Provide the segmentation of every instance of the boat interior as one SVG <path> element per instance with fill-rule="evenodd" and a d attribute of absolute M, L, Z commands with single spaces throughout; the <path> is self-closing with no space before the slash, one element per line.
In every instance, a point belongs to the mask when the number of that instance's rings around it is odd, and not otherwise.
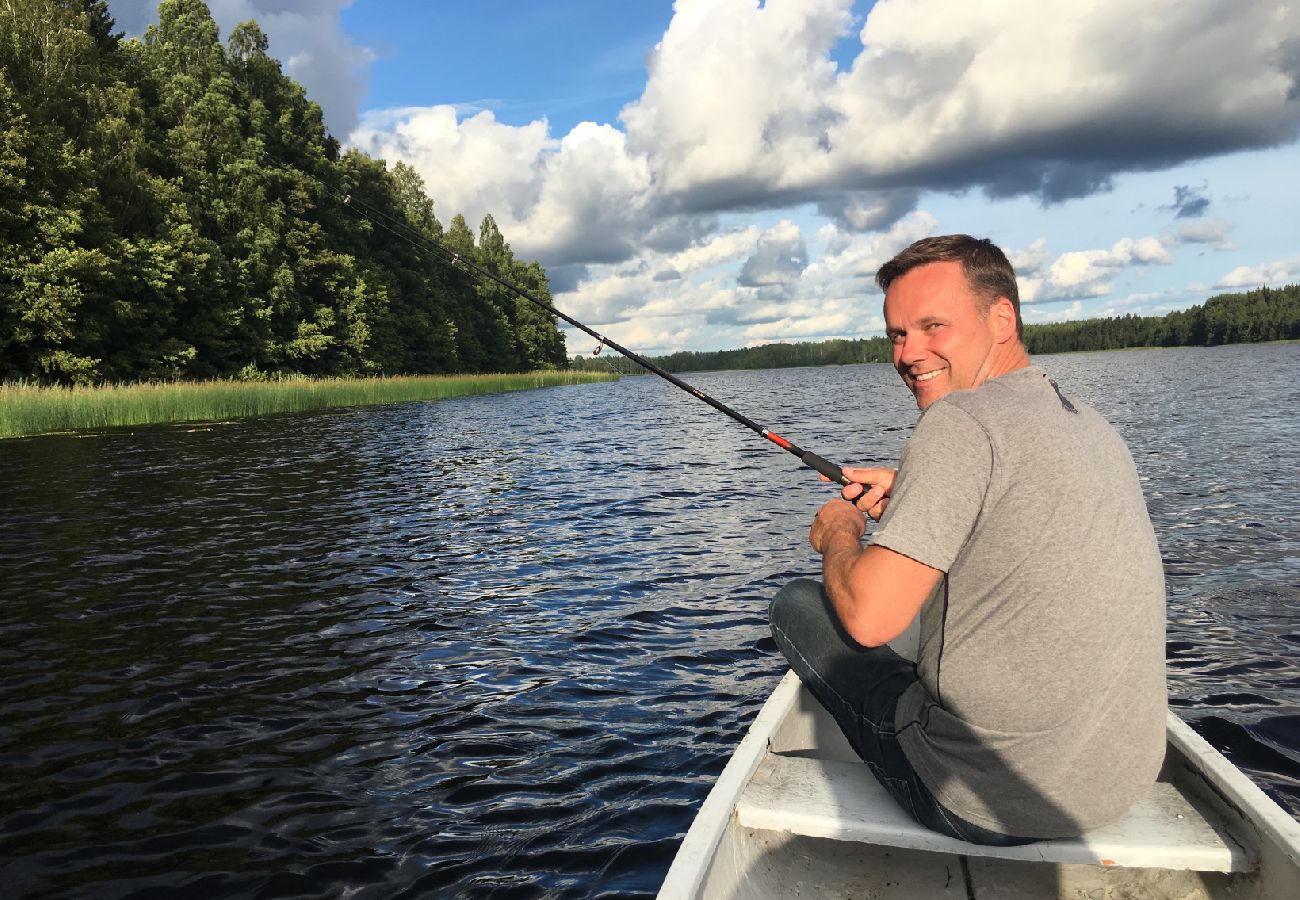
<path fill-rule="evenodd" d="M 1246 806 L 1258 790 L 1237 770 L 1215 772 L 1227 762 L 1176 717 L 1171 717 L 1166 761 L 1157 788 L 1117 823 L 1074 839 L 1045 841 L 1021 847 L 983 847 L 951 839 L 916 825 L 875 781 L 853 753 L 832 720 L 790 675 L 768 704 L 784 708 L 765 710 L 774 724 L 738 797 L 695 896 L 710 898 L 968 898 L 1069 898 L 1073 900 L 1201 900 L 1205 898 L 1300 898 L 1299 862 L 1294 857 L 1294 820 L 1286 814 L 1281 835 L 1270 835 Z"/>

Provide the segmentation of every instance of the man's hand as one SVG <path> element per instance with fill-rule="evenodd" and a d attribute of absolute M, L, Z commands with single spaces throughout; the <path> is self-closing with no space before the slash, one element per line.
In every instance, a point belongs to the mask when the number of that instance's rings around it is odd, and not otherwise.
<path fill-rule="evenodd" d="M 890 468 L 866 467 L 853 468 L 845 467 L 841 472 L 855 483 L 843 487 L 841 494 L 844 500 L 851 502 L 874 521 L 879 521 L 888 505 L 897 470 Z M 824 475 L 820 480 L 829 481 Z"/>
<path fill-rule="evenodd" d="M 833 548 L 837 549 L 844 548 L 857 551 L 862 536 L 865 532 L 866 524 L 862 512 L 851 503 L 838 499 L 833 499 L 824 504 L 814 519 L 810 531 L 810 542 L 817 553 L 824 555 Z"/>

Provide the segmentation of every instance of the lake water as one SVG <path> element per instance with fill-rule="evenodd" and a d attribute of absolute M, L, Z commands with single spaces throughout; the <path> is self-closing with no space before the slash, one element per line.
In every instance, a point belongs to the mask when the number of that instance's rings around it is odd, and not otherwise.
<path fill-rule="evenodd" d="M 459 400 L 264 418 L 210 426 L 154 427 L 0 442 L 0 896 L 117 897 L 147 896 L 575 897 L 652 895 L 708 787 L 783 668 L 766 630 L 766 601 L 788 579 L 819 571 L 805 528 L 831 490 L 792 458 L 657 378 L 625 378 L 619 382 Z M 1169 575 L 1169 690 L 1178 710 L 1290 811 L 1300 813 L 1300 345 L 1040 356 L 1036 362 L 1111 418 L 1134 450 Z M 700 388 L 803 445 L 843 464 L 893 463 L 917 414 L 892 369 L 875 366 L 688 375 Z"/>

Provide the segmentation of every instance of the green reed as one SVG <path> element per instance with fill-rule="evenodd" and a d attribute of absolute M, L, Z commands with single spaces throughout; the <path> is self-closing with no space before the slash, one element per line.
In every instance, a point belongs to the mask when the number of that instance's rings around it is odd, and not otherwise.
<path fill-rule="evenodd" d="M 259 382 L 227 381 L 122 384 L 69 388 L 36 386 L 23 383 L 0 384 L 0 438 L 131 425 L 199 421 L 217 421 L 282 412 L 293 412 L 324 408 L 450 398 L 535 388 L 613 380 L 617 375 L 596 372 L 546 371 L 516 374 L 319 379 L 297 378 Z"/>

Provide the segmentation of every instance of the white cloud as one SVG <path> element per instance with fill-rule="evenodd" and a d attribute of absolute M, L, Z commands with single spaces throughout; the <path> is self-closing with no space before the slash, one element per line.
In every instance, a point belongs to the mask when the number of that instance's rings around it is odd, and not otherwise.
<path fill-rule="evenodd" d="M 543 190 L 543 153 L 557 151 L 559 143 L 551 138 L 545 120 L 522 126 L 500 125 L 491 111 L 483 111 L 462 121 L 452 106 L 369 111 L 348 142 L 373 156 L 404 161 L 419 171 L 444 223 L 457 213 L 464 213 L 472 228 L 490 210 L 500 224 L 519 220 L 537 205 Z M 507 237 L 514 239 L 513 231 L 506 230 Z"/>
<path fill-rule="evenodd" d="M 865 336 L 883 329 L 880 294 L 872 280 L 876 268 L 904 246 L 934 230 L 936 219 L 922 210 L 901 221 L 885 234 L 845 234 L 837 251 L 804 268 L 807 250 L 798 224 L 785 220 L 762 232 L 754 227 L 730 230 L 677 253 L 659 253 L 645 248 L 632 263 L 597 265 L 574 290 L 557 297 L 557 304 L 583 321 L 607 323 L 610 333 L 629 323 L 671 320 L 678 326 L 672 337 L 679 340 L 697 340 L 708 334 L 712 347 L 780 341 Z M 671 352 L 685 345 L 635 345 L 640 352 Z M 839 233 L 830 223 L 818 232 L 818 244 Z M 664 329 L 653 330 L 652 340 L 667 341 Z M 656 277 L 665 270 L 674 273 L 670 280 Z M 582 350 L 582 341 L 575 337 L 575 349 Z"/>
<path fill-rule="evenodd" d="M 808 263 L 808 252 L 799 227 L 789 220 L 783 220 L 759 238 L 754 253 L 744 262 L 737 280 L 738 285 L 748 287 L 787 287 L 797 282 Z"/>
<path fill-rule="evenodd" d="M 1104 296 L 1111 291 L 1114 278 L 1123 270 L 1130 267 L 1172 263 L 1174 258 L 1159 238 L 1146 237 L 1138 239 L 1122 238 L 1109 249 L 1065 252 L 1044 269 L 1041 255 L 1044 248 L 1037 242 L 1026 252 L 1019 254 L 1020 258 L 1032 264 L 1021 277 L 1022 302 L 1029 303 L 1054 300 Z"/>
<path fill-rule="evenodd" d="M 822 339 L 859 333 L 864 325 L 872 324 L 858 319 L 851 311 L 845 310 L 828 313 L 809 310 L 792 310 L 795 314 L 782 319 L 752 325 L 745 330 L 745 337 L 754 342 Z"/>
<path fill-rule="evenodd" d="M 1026 324 L 1042 324 L 1046 323 L 1068 321 L 1080 318 L 1084 311 L 1083 301 L 1077 300 L 1066 307 L 1048 306 L 1030 306 L 1022 309 L 1022 318 Z"/>
<path fill-rule="evenodd" d="M 839 71 L 830 55 L 838 40 L 852 39 L 852 0 L 678 0 L 671 23 L 649 58 L 649 75 L 642 96 L 622 110 L 623 131 L 587 122 L 556 140 L 544 120 L 508 127 L 482 112 L 458 121 L 449 107 L 370 114 L 350 141 L 368 151 L 415 164 L 443 212 L 464 211 L 471 221 L 491 210 L 518 251 L 555 265 L 631 259 L 642 240 L 668 215 L 756 207 L 779 209 L 807 201 L 836 220 L 841 236 L 888 227 L 914 208 L 920 191 L 981 187 L 997 196 L 1028 192 L 1050 202 L 1106 189 L 1114 172 L 1166 167 L 1184 159 L 1292 140 L 1300 129 L 1300 105 L 1287 99 L 1294 80 L 1280 48 L 1300 36 L 1300 13 L 1267 0 L 1239 0 L 1228 16 L 1220 3 L 1152 0 L 1137 17 L 1126 0 L 1071 4 L 1026 0 L 976 5 L 965 0 L 879 0 L 857 34 L 863 48 L 850 67 Z"/>
<path fill-rule="evenodd" d="M 874 284 L 875 271 L 898 252 L 918 239 L 934 234 L 939 222 L 934 215 L 921 209 L 897 222 L 887 232 L 866 234 L 844 234 L 833 224 L 828 224 L 819 230 L 818 237 L 826 250 L 821 259 L 809 266 L 808 275 L 813 282 L 849 279 L 866 279 L 868 285 Z"/>
<path fill-rule="evenodd" d="M 851 20 L 848 0 L 679 0 L 674 19 L 651 58 L 649 82 L 642 97 L 623 111 L 631 148 L 646 155 L 662 191 L 690 207 L 803 196 L 830 189 L 945 189 L 979 185 L 998 195 L 1033 192 L 1049 202 L 1106 188 L 1112 172 L 1153 167 L 1233 148 L 1273 145 L 1294 139 L 1300 124 L 1300 108 L 1287 99 L 1296 75 L 1286 69 L 1282 49 L 1300 34 L 1300 14 L 1266 0 L 1234 2 L 1229 16 L 1221 4 L 1152 0 L 1137 17 L 1126 0 L 1071 4 L 1024 0 L 981 5 L 963 0 L 882 0 L 874 5 L 859 34 L 864 49 L 846 72 L 836 71 L 828 54 Z"/>
<path fill-rule="evenodd" d="M 604 333 L 609 337 L 629 348 L 634 348 L 643 353 L 661 354 L 675 352 L 687 346 L 695 334 L 690 327 L 664 327 L 661 320 L 640 320 L 636 322 L 625 322 L 612 325 Z"/>
<path fill-rule="evenodd" d="M 553 138 L 544 119 L 520 127 L 500 123 L 489 110 L 461 120 L 452 106 L 368 112 L 348 142 L 374 156 L 404 160 L 418 171 L 444 222 L 460 212 L 472 226 L 490 212 L 515 248 L 527 257 L 541 257 L 550 265 L 625 260 L 635 255 L 635 246 L 655 223 L 650 177 L 644 161 L 626 152 L 624 134 L 610 126 L 582 122 L 559 141 Z"/>
<path fill-rule="evenodd" d="M 703 242 L 666 257 L 666 261 L 676 269 L 687 274 L 739 259 L 753 251 L 759 239 L 759 232 L 755 225 L 740 229 L 736 229 L 714 236 Z"/>
<path fill-rule="evenodd" d="M 1222 288 L 1257 288 L 1265 286 L 1278 286 L 1300 282 L 1300 255 L 1254 266 L 1240 266 L 1233 269 L 1219 280 L 1216 286 Z"/>
<path fill-rule="evenodd" d="M 775 189 L 808 181 L 801 162 L 819 160 L 818 144 L 826 133 L 832 113 L 822 97 L 833 87 L 836 71 L 828 50 L 851 26 L 851 0 L 771 0 L 760 6 L 757 0 L 678 0 L 672 22 L 649 58 L 649 77 L 643 96 L 621 112 L 633 151 L 647 156 L 663 191 L 685 206 L 715 208 Z"/>
<path fill-rule="evenodd" d="M 760 231 L 753 226 L 722 232 L 683 250 L 666 253 L 644 248 L 633 263 L 594 265 L 573 290 L 557 295 L 557 304 L 582 321 L 599 326 L 645 317 L 681 316 L 735 320 L 748 293 L 733 288 L 734 274 L 739 262 L 754 253 L 760 238 Z M 668 280 L 658 276 L 669 271 L 676 276 Z"/>
<path fill-rule="evenodd" d="M 1300 16 L 1267 0 L 1233 3 L 1230 16 L 1223 4 L 1152 0 L 1138 17 L 1127 2 L 1058 3 L 1028 0 L 983 4 L 954 0 L 886 2 L 875 5 L 860 34 L 866 51 L 839 82 L 834 104 L 842 116 L 831 134 L 833 149 L 851 160 L 854 147 L 862 150 L 852 166 L 864 176 L 911 173 L 937 187 L 946 178 L 987 185 L 994 193 L 1034 192 L 1049 200 L 1090 192 L 1105 183 L 1110 173 L 1143 163 L 1161 165 L 1224 148 L 1222 144 L 1268 145 L 1294 138 L 1300 113 L 1287 97 L 1291 77 L 1279 66 L 1276 50 L 1300 31 Z"/>
<path fill-rule="evenodd" d="M 1022 249 L 1012 249 L 1004 251 L 1013 267 L 1018 272 L 1038 272 L 1048 260 L 1047 240 L 1040 237 L 1031 243 L 1029 247 Z"/>
<path fill-rule="evenodd" d="M 616 260 L 630 257 L 635 251 L 636 240 L 648 221 L 646 214 L 651 180 L 644 162 L 625 153 L 625 136 L 611 126 L 581 123 L 561 141 L 557 152 L 544 154 L 538 201 L 521 216 L 515 210 L 519 238 L 538 255 L 561 262 Z"/>

